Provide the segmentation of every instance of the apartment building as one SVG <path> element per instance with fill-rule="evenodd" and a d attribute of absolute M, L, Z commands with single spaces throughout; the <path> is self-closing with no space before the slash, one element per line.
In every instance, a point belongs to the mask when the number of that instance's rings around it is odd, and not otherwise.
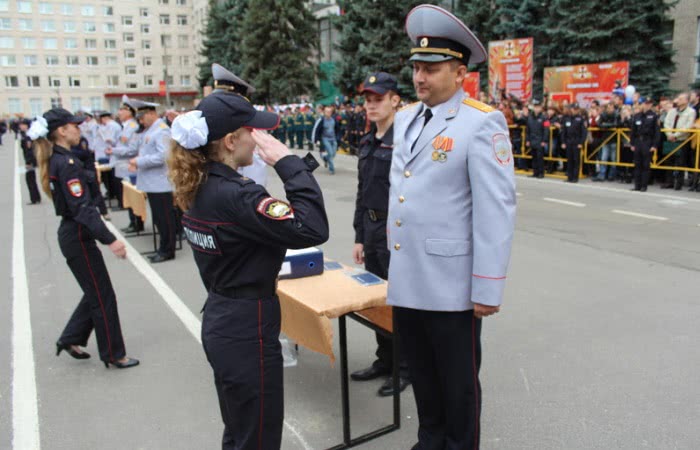
<path fill-rule="evenodd" d="M 21 114 L 32 117 L 58 105 L 70 110 L 83 108 L 117 110 L 122 94 L 165 105 L 169 97 L 171 108 L 190 107 L 196 95 L 195 42 L 193 38 L 193 0 L 101 0 L 92 2 L 77 0 L 0 0 L 0 115 Z"/>

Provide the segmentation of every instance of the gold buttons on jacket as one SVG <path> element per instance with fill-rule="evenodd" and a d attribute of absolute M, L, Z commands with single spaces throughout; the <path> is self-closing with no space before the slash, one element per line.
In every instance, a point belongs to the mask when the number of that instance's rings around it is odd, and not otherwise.
<path fill-rule="evenodd" d="M 396 220 L 395 224 L 396 224 L 397 227 L 400 227 L 402 225 L 402 221 L 400 220 Z"/>
<path fill-rule="evenodd" d="M 395 250 L 398 250 L 396 251 L 400 250 L 401 247 L 400 244 L 398 244 L 398 243 L 394 245 Z"/>
<path fill-rule="evenodd" d="M 404 176 L 407 178 L 409 178 L 411 176 L 411 172 L 407 170 L 407 171 L 404 172 Z"/>
<path fill-rule="evenodd" d="M 402 203 L 405 201 L 405 200 L 404 196 L 399 196 L 399 202 Z"/>

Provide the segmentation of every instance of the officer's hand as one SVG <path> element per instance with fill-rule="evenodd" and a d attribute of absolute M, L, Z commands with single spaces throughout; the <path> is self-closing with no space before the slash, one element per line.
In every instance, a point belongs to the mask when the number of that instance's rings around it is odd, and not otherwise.
<path fill-rule="evenodd" d="M 566 149 L 566 144 L 562 144 L 561 147 L 562 149 Z"/>
<path fill-rule="evenodd" d="M 257 145 L 257 149 L 258 155 L 262 158 L 264 162 L 273 167 L 280 159 L 292 154 L 288 147 L 272 136 L 260 130 L 253 130 L 251 134 L 253 139 Z"/>
<path fill-rule="evenodd" d="M 364 262 L 364 257 L 363 244 L 359 243 L 356 243 L 353 248 L 352 253 L 353 260 L 355 264 L 363 264 Z"/>
<path fill-rule="evenodd" d="M 111 244 L 109 245 L 109 249 L 112 251 L 115 256 L 123 260 L 126 256 L 126 249 L 125 244 L 121 241 L 116 240 Z"/>
<path fill-rule="evenodd" d="M 132 158 L 129 162 L 128 171 L 133 173 L 136 172 L 137 172 L 137 162 L 136 158 Z"/>
<path fill-rule="evenodd" d="M 656 152 L 657 150 L 657 148 L 653 147 L 651 147 L 650 151 L 652 152 Z"/>
<path fill-rule="evenodd" d="M 582 148 L 582 145 L 577 145 L 577 148 L 580 149 Z"/>
<path fill-rule="evenodd" d="M 113 151 L 112 148 L 108 148 L 105 150 L 105 154 L 110 155 L 112 155 Z"/>
<path fill-rule="evenodd" d="M 526 147 L 530 147 L 531 145 L 530 141 L 526 141 Z"/>
<path fill-rule="evenodd" d="M 490 316 L 500 311 L 500 306 L 491 306 L 474 303 L 474 316 L 477 318 L 481 318 Z"/>
<path fill-rule="evenodd" d="M 541 146 L 544 147 L 547 145 L 545 142 L 541 142 Z"/>

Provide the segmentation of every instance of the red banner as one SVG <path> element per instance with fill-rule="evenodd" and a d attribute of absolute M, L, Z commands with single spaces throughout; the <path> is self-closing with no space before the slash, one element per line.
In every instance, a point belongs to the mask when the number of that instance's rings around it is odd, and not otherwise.
<path fill-rule="evenodd" d="M 463 80 L 462 87 L 465 93 L 467 93 L 469 97 L 475 99 L 479 100 L 480 84 L 480 76 L 479 72 L 468 72 Z"/>
<path fill-rule="evenodd" d="M 597 100 L 602 103 L 608 102 L 612 97 L 616 82 L 620 82 L 622 89 L 627 86 L 629 78 L 629 61 L 554 67 L 544 68 L 544 96 L 550 96 L 553 101 L 560 103 L 564 100 L 578 103 L 584 107 L 588 107 L 593 100 Z"/>
<path fill-rule="evenodd" d="M 508 96 L 512 95 L 524 101 L 530 100 L 532 96 L 533 76 L 533 49 L 534 41 L 532 37 L 520 39 L 489 42 L 489 96 L 491 100 L 501 100 L 503 91 Z"/>
<path fill-rule="evenodd" d="M 160 82 L 159 80 L 159 96 L 165 96 L 166 94 L 166 86 L 165 81 L 161 80 Z"/>

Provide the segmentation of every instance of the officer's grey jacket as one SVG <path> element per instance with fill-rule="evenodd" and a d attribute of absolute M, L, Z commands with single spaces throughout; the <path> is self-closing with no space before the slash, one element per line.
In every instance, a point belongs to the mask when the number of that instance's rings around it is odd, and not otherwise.
<path fill-rule="evenodd" d="M 408 127 L 416 119 L 421 120 L 422 104 L 415 104 L 397 113 L 395 121 L 394 150 L 390 179 L 389 215 L 387 224 L 388 242 L 391 258 L 387 304 L 416 309 L 439 311 L 460 311 L 473 309 L 473 302 L 488 305 L 501 305 L 514 230 L 516 202 L 512 149 L 504 116 L 486 105 L 466 98 L 461 91 L 440 107 L 420 135 L 413 150 L 406 138 Z"/>
<path fill-rule="evenodd" d="M 111 120 L 105 124 L 98 125 L 95 132 L 94 148 L 96 160 L 109 157 L 105 152 L 106 149 L 114 146 L 118 141 L 118 137 L 121 131 L 121 127 L 115 120 Z M 110 157 L 109 166 L 113 166 L 113 162 Z"/>
<path fill-rule="evenodd" d="M 119 134 L 117 144 L 112 149 L 112 161 L 114 168 L 116 177 L 121 178 L 128 178 L 130 174 L 128 171 L 128 164 L 130 159 L 138 155 L 138 148 L 141 136 L 137 133 L 138 129 L 138 125 L 135 119 L 130 119 L 125 122 Z"/>
<path fill-rule="evenodd" d="M 172 192 L 173 188 L 167 176 L 167 169 L 166 160 L 171 140 L 171 132 L 169 127 L 161 119 L 157 119 L 143 134 L 139 149 L 139 155 L 137 158 L 137 188 L 142 191 L 156 193 Z"/>

